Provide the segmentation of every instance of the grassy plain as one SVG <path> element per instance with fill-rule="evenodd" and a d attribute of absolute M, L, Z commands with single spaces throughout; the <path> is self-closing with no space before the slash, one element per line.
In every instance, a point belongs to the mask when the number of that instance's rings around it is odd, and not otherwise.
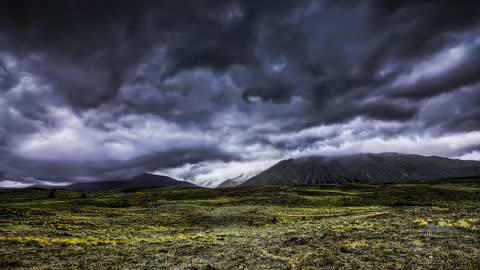
<path fill-rule="evenodd" d="M 57 190 L 55 198 L 48 198 L 49 189 L 0 190 L 0 269 L 357 269 L 480 269 L 480 181 L 464 180 L 447 182 L 406 184 L 363 184 L 300 186 L 274 186 L 218 189 L 182 189 L 170 190 L 160 189 L 110 193 L 93 192 L 81 199 L 81 193 Z"/>

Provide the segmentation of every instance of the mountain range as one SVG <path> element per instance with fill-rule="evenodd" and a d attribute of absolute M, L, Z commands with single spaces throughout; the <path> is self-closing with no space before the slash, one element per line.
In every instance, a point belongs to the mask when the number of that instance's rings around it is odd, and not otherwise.
<path fill-rule="evenodd" d="M 245 173 L 233 178 L 226 180 L 216 187 L 223 188 L 241 186 L 286 185 L 292 184 L 301 185 L 310 185 L 330 183 L 340 184 L 357 182 L 388 183 L 457 178 L 480 177 L 480 161 L 459 160 L 440 157 L 393 153 L 382 153 L 378 154 L 359 154 L 336 156 L 314 156 L 283 160 L 262 172 Z M 131 178 L 73 184 L 61 188 L 76 191 L 120 191 L 156 188 L 194 188 L 200 187 L 190 182 L 177 180 L 167 176 L 144 173 Z M 41 186 L 45 188 L 56 188 L 47 186 Z"/>
<path fill-rule="evenodd" d="M 480 176 L 480 161 L 471 161 L 451 159 L 439 157 L 392 153 L 383 153 L 379 154 L 359 154 L 340 156 L 314 156 L 295 159 L 289 159 L 281 161 L 270 168 L 244 182 L 239 186 L 277 185 L 292 184 L 309 185 L 327 183 L 334 183 L 338 184 L 356 182 L 372 182 L 377 183 L 443 179 L 448 178 L 459 178 Z"/>
<path fill-rule="evenodd" d="M 129 179 L 122 180 L 106 181 L 83 183 L 78 183 L 70 185 L 65 187 L 66 189 L 76 191 L 119 191 L 132 190 L 152 188 L 192 188 L 199 187 L 189 182 L 181 181 L 165 176 L 155 175 L 153 174 L 145 173 Z"/>

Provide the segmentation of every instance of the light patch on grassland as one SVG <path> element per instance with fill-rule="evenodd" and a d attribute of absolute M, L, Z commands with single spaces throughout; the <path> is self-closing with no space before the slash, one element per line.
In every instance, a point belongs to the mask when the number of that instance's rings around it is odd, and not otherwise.
<path fill-rule="evenodd" d="M 429 225 L 432 221 L 431 219 L 417 219 L 413 222 L 420 226 L 425 226 Z"/>
<path fill-rule="evenodd" d="M 418 225 L 419 226 L 423 226 L 423 227 L 431 225 L 439 227 L 446 227 L 463 229 L 467 230 L 474 231 L 478 230 L 478 226 L 479 220 L 477 219 L 461 219 L 454 221 L 456 220 L 448 219 L 441 219 L 435 222 L 430 218 L 424 219 L 425 218 L 414 219 L 414 223 Z"/>
<path fill-rule="evenodd" d="M 473 223 L 478 223 L 478 220 L 474 219 L 461 219 L 457 221 L 455 221 L 448 219 L 442 219 L 437 222 L 437 226 L 442 227 L 451 227 L 463 229 L 472 231 L 476 231 L 478 229 L 476 225 Z"/>
<path fill-rule="evenodd" d="M 93 237 L 77 238 L 79 237 L 67 238 L 61 238 L 39 237 L 29 236 L 25 237 L 11 236 L 0 236 L 0 241 L 5 241 L 10 242 L 27 244 L 44 246 L 49 245 L 55 244 L 66 245 L 99 245 L 114 244 L 117 243 L 113 240 Z"/>

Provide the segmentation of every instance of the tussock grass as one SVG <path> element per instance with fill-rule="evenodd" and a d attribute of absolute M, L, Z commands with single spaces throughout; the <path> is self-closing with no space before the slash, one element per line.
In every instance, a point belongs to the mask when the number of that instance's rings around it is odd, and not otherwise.
<path fill-rule="evenodd" d="M 119 192 L 87 193 L 84 199 L 81 194 L 58 189 L 54 198 L 48 198 L 49 191 L 44 189 L 0 190 L 0 269 L 480 269 L 480 182 L 473 181 L 406 184 L 360 184 L 305 186 L 275 186 L 214 189 L 144 190 L 126 193 Z"/>

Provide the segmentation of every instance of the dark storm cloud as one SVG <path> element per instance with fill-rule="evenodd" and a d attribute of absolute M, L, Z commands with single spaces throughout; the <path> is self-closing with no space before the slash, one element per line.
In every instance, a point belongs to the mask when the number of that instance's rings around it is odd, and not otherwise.
<path fill-rule="evenodd" d="M 429 105 L 424 107 L 420 113 L 419 116 L 424 124 L 428 126 L 439 126 L 441 130 L 452 131 L 473 131 L 480 130 L 480 111 L 478 107 L 480 103 L 480 84 L 476 84 L 468 87 L 465 87 L 457 91 L 443 95 L 429 101 Z"/>
<path fill-rule="evenodd" d="M 127 67 L 137 61 L 148 46 L 147 41 L 148 37 L 140 25 L 146 10 L 146 3 L 127 1 L 114 2 L 110 1 L 49 1 L 45 2 L 25 1 L 5 1 L 1 3 L 0 27 L 3 40 L 2 47 L 12 51 L 20 57 L 25 57 L 32 53 L 45 54 L 46 59 L 33 67 L 35 72 L 43 76 L 47 80 L 61 87 L 71 103 L 78 101 L 82 106 L 92 106 L 109 99 L 116 91 L 121 84 Z M 84 83 L 91 78 L 82 78 L 84 70 L 95 69 L 106 74 L 103 80 L 93 79 L 103 84 L 92 94 L 92 86 Z M 76 100 L 75 92 L 86 91 L 86 95 L 95 94 L 95 99 L 87 100 Z M 72 63 L 76 65 L 72 69 L 77 69 L 78 74 L 69 74 L 67 70 L 62 70 L 63 66 L 68 66 Z M 74 81 L 77 79 L 83 80 L 82 82 Z"/>
<path fill-rule="evenodd" d="M 246 89 L 243 93 L 243 97 L 246 102 L 252 102 L 251 98 L 259 97 L 263 102 L 284 103 L 288 103 L 292 96 L 294 86 L 284 85 L 277 84 L 279 85 L 270 85 L 269 88 L 252 88 Z"/>
<path fill-rule="evenodd" d="M 0 61 L 0 91 L 3 90 L 7 90 L 14 86 L 16 83 L 17 78 L 15 76 L 7 67 L 3 61 Z"/>
<path fill-rule="evenodd" d="M 311 0 L 291 1 L 255 0 L 201 1 L 108 0 L 102 1 L 53 0 L 48 1 L 7 0 L 0 3 L 0 146 L 4 150 L 0 170 L 10 177 L 53 179 L 83 177 L 103 178 L 218 160 L 228 161 L 253 160 L 251 150 L 269 154 L 259 158 L 280 158 L 286 153 L 307 150 L 321 142 L 340 148 L 346 127 L 354 136 L 343 140 L 429 136 L 437 138 L 460 132 L 476 132 L 480 126 L 479 90 L 480 74 L 480 6 L 477 1 L 315 1 Z M 88 146 L 81 158 L 91 162 L 42 160 L 42 152 L 54 147 L 56 159 L 68 150 L 69 143 Z M 177 140 L 170 141 L 169 134 L 184 134 L 189 151 Z M 110 160 L 116 152 L 129 154 L 129 159 Z M 321 135 L 308 130 L 330 129 Z M 108 158 L 98 156 L 112 151 Z"/>
<path fill-rule="evenodd" d="M 405 89 L 389 89 L 392 81 L 401 73 L 412 69 L 413 65 L 454 44 L 449 35 L 453 35 L 454 31 L 467 31 L 467 35 L 476 35 L 474 27 L 478 24 L 478 10 L 472 2 L 459 3 L 453 7 L 433 1 L 429 1 L 390 6 L 385 10 L 376 2 L 370 2 L 370 8 L 365 8 L 365 2 L 358 2 L 338 5 L 331 2 L 321 6 L 322 11 L 303 18 L 296 23 L 277 24 L 266 31 L 272 31 L 265 42 L 273 49 L 276 55 L 286 55 L 293 65 L 297 64 L 302 71 L 310 72 L 312 78 L 304 78 L 312 81 L 312 89 L 307 89 L 307 96 L 311 98 L 318 113 L 317 119 L 324 121 L 340 121 L 363 114 L 378 119 L 404 120 L 415 115 L 415 108 L 402 108 L 398 106 L 355 106 L 356 102 L 369 96 L 373 89 L 383 85 L 391 92 L 395 93 L 394 97 L 429 97 L 448 91 L 453 91 L 464 85 L 474 83 L 478 78 L 478 62 L 476 48 L 470 50 L 468 58 L 450 73 L 446 74 L 437 74 L 429 78 L 424 78 Z M 324 109 L 337 100 L 346 105 L 338 111 Z M 261 98 L 265 100 L 274 99 L 278 93 L 274 91 L 263 91 Z M 380 104 L 397 104 L 390 100 L 379 100 Z M 392 70 L 385 75 L 380 75 L 390 65 Z M 264 95 L 272 92 L 271 98 Z M 282 33 L 293 33 L 292 37 Z M 288 71 L 281 76 L 288 76 Z M 347 111 L 358 107 L 350 113 Z"/>
<path fill-rule="evenodd" d="M 414 84 L 403 87 L 399 87 L 392 92 L 395 97 L 403 97 L 413 99 L 423 99 L 434 96 L 451 91 L 456 91 L 461 87 L 470 85 L 479 81 L 480 75 L 480 43 L 468 50 L 468 57 L 456 65 L 456 66 L 446 70 L 432 77 L 418 80 Z"/>

